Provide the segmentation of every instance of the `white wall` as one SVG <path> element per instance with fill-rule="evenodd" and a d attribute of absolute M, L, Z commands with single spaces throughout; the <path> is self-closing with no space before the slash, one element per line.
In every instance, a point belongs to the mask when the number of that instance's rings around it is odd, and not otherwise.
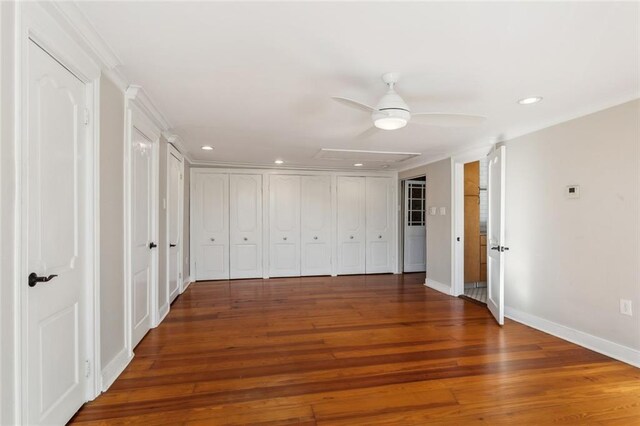
<path fill-rule="evenodd" d="M 183 214 L 183 240 L 182 244 L 183 256 L 183 281 L 186 282 L 190 281 L 190 264 L 189 260 L 190 250 L 190 170 L 191 166 L 185 157 L 184 164 L 185 164 L 183 181 L 184 185 L 183 192 L 184 207 Z"/>
<path fill-rule="evenodd" d="M 593 114 L 563 123 L 507 142 L 506 239 L 510 250 L 506 256 L 506 275 L 505 294 L 508 315 L 534 316 L 535 321 L 548 321 L 598 338 L 636 350 L 640 349 L 640 213 L 639 209 L 640 177 L 640 101 L 636 100 Z M 635 316 L 624 316 L 619 313 L 619 298 L 632 299 Z M 581 199 L 565 199 L 565 186 L 571 184 L 580 184 Z"/>
<path fill-rule="evenodd" d="M 426 165 L 424 169 L 426 177 L 426 203 L 427 207 L 426 226 L 426 242 L 427 264 L 426 269 L 427 285 L 448 293 L 452 283 L 451 274 L 452 250 L 452 163 L 452 159 L 448 158 L 437 162 Z M 429 207 L 438 207 L 437 215 L 429 215 Z M 440 215 L 439 207 L 445 207 L 446 215 Z"/>
<path fill-rule="evenodd" d="M 15 255 L 11 249 L 15 235 L 14 213 L 16 194 L 15 188 L 14 145 L 13 123 L 14 119 L 13 108 L 14 103 L 13 92 L 15 86 L 12 61 L 14 53 L 13 38 L 13 12 L 16 6 L 12 3 L 0 2 L 0 72 L 0 242 L 0 311 L 0 424 L 13 424 L 16 402 L 16 396 L 12 389 L 16 373 L 14 351 L 16 344 L 13 318 L 15 310 L 15 274 L 14 265 Z"/>
<path fill-rule="evenodd" d="M 100 255 L 101 343 L 101 356 L 102 370 L 126 347 L 125 321 L 125 279 L 124 246 L 125 242 L 124 225 L 124 145 L 124 93 L 112 82 L 103 76 L 101 80 L 100 121 Z"/>

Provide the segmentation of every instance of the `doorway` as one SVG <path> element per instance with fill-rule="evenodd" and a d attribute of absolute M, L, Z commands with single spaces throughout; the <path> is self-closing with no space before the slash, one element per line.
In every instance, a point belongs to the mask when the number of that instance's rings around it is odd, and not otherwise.
<path fill-rule="evenodd" d="M 405 273 L 420 272 L 426 272 L 426 180 L 425 176 L 421 176 L 402 181 L 403 207 L 403 221 L 402 225 L 403 233 L 403 270 Z"/>
<path fill-rule="evenodd" d="M 464 290 L 464 296 L 486 305 L 487 295 L 486 235 L 487 223 L 487 161 L 486 157 L 479 160 L 464 164 Z"/>

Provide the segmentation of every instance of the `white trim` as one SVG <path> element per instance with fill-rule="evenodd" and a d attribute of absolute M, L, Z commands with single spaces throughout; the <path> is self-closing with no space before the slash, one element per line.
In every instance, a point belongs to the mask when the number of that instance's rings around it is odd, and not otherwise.
<path fill-rule="evenodd" d="M 590 334 L 519 310 L 505 306 L 505 316 L 512 320 L 573 343 L 631 365 L 636 367 L 640 367 L 640 350 L 634 349 Z"/>
<path fill-rule="evenodd" d="M 182 292 L 183 294 L 192 282 L 191 277 L 187 277 L 189 278 L 184 279 L 182 285 Z"/>
<path fill-rule="evenodd" d="M 154 326 L 152 323 L 152 327 L 154 328 L 160 325 L 160 324 L 166 317 L 169 313 L 170 309 L 170 303 L 166 302 L 163 306 L 159 308 L 158 313 L 158 320 L 156 324 Z"/>
<path fill-rule="evenodd" d="M 103 368 L 101 378 L 101 391 L 105 393 L 109 388 L 128 365 L 133 358 L 133 354 L 129 352 L 127 348 L 123 347 L 119 353 Z"/>
<path fill-rule="evenodd" d="M 184 238 L 183 234 L 184 190 L 184 158 L 178 149 L 177 150 L 170 142 L 167 146 L 166 167 L 166 200 L 167 204 L 165 218 L 165 234 L 167 239 L 167 243 L 165 261 L 165 272 L 167 292 L 169 304 L 172 302 L 170 291 L 170 278 L 169 274 L 170 268 L 170 239 L 170 204 L 174 202 L 170 196 L 170 184 L 171 174 L 170 170 L 171 164 L 171 156 L 175 157 L 181 164 L 180 177 L 180 184 L 178 198 L 179 205 L 177 223 L 178 221 L 178 239 L 177 246 L 179 255 L 178 270 L 178 293 L 176 297 L 184 291 L 183 284 L 183 242 Z"/>
<path fill-rule="evenodd" d="M 451 295 L 451 287 L 447 285 L 432 279 L 426 278 L 424 285 L 430 288 L 445 294 L 447 295 Z"/>

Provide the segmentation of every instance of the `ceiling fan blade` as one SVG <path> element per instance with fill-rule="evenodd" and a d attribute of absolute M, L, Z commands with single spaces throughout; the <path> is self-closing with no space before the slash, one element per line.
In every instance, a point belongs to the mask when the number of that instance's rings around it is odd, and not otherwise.
<path fill-rule="evenodd" d="M 371 126 L 365 130 L 354 137 L 354 139 L 366 139 L 377 133 L 378 133 L 379 129 L 374 126 Z"/>
<path fill-rule="evenodd" d="M 416 123 L 435 126 L 450 127 L 467 127 L 481 125 L 487 118 L 482 116 L 464 114 L 434 113 L 412 113 L 411 115 L 412 119 L 417 118 Z"/>
<path fill-rule="evenodd" d="M 366 112 L 372 112 L 377 110 L 374 108 L 364 104 L 357 101 L 346 98 L 340 97 L 335 97 L 335 96 L 331 98 L 350 107 L 352 107 L 357 108 Z"/>

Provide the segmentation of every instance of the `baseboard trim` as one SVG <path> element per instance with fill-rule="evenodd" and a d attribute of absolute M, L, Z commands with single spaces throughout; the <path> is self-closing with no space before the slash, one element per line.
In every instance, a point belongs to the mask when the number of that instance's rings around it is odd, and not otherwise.
<path fill-rule="evenodd" d="M 170 310 L 170 305 L 171 304 L 167 303 L 159 309 L 159 317 L 158 322 L 155 326 L 154 328 L 160 325 L 164 319 L 165 319 L 168 314 Z"/>
<path fill-rule="evenodd" d="M 452 291 L 451 287 L 447 285 L 432 279 L 426 278 L 424 285 L 435 290 L 445 294 L 447 295 L 451 295 L 451 291 Z"/>
<path fill-rule="evenodd" d="M 184 281 L 182 287 L 182 292 L 180 293 L 185 293 L 183 292 L 187 290 L 192 281 L 189 279 L 188 279 Z"/>
<path fill-rule="evenodd" d="M 510 307 L 505 307 L 505 317 L 520 323 L 581 346 L 623 362 L 640 368 L 640 351 L 590 334 L 579 330 L 574 329 Z"/>
<path fill-rule="evenodd" d="M 123 348 L 107 365 L 101 372 L 101 388 L 102 392 L 106 392 L 133 359 L 133 354 L 128 352 L 127 348 Z"/>

